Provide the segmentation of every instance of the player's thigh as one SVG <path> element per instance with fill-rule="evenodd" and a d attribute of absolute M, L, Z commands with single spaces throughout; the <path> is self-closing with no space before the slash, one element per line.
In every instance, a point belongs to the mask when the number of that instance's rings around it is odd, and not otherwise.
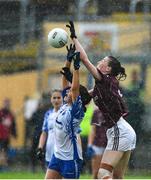
<path fill-rule="evenodd" d="M 55 170 L 51 169 L 47 169 L 45 177 L 45 179 L 62 179 L 62 177 L 59 172 L 58 172 Z"/>
<path fill-rule="evenodd" d="M 113 173 L 113 177 L 116 179 L 122 179 L 124 176 L 124 174 L 126 170 L 130 157 L 131 151 L 127 151 L 126 153 L 125 151 L 123 156 L 117 165 L 114 169 Z"/>
<path fill-rule="evenodd" d="M 103 155 L 101 163 L 105 163 L 110 165 L 114 167 L 112 168 L 116 167 L 119 162 L 120 161 L 124 154 L 125 153 L 121 151 L 117 151 L 105 150 Z"/>

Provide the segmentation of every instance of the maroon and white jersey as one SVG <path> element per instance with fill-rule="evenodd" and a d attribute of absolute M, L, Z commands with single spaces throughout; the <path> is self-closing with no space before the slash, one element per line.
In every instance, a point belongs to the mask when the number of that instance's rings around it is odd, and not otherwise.
<path fill-rule="evenodd" d="M 127 108 L 122 98 L 119 88 L 119 83 L 117 79 L 113 76 L 107 75 L 105 75 L 100 72 L 99 72 L 102 78 L 101 80 L 95 80 L 95 86 L 93 92 L 93 99 L 95 103 L 101 111 L 104 117 L 104 122 L 101 123 L 108 128 L 110 128 L 116 124 L 116 123 L 120 118 L 121 117 L 126 115 L 127 114 L 128 114 Z"/>
<path fill-rule="evenodd" d="M 94 139 L 93 144 L 94 145 L 100 147 L 106 147 L 107 143 L 107 138 L 106 133 L 107 129 L 106 127 L 101 125 L 100 122 L 104 121 L 104 118 L 100 110 L 98 108 L 96 109 L 95 109 L 93 114 L 91 124 L 94 125 L 95 125 L 95 130 L 96 130 Z"/>

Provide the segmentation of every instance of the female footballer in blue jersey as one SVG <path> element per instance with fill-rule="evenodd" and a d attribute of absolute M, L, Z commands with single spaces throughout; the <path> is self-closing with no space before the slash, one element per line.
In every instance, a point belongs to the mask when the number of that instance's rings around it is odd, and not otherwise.
<path fill-rule="evenodd" d="M 80 123 L 82 120 L 84 116 L 84 109 L 79 91 L 79 78 L 80 58 L 80 54 L 81 53 L 77 52 L 72 55 L 74 60 L 73 65 L 74 66 L 73 71 L 73 75 L 72 79 L 71 88 L 69 83 L 66 79 L 64 75 L 62 77 L 62 82 L 63 92 L 62 92 L 64 104 L 63 105 L 60 109 L 57 116 L 55 124 L 55 136 L 54 153 L 50 163 L 49 163 L 45 178 L 46 179 L 58 179 L 60 178 L 75 179 L 79 178 L 82 161 L 82 150 L 80 145 L 78 142 L 78 132 Z M 65 66 L 66 67 L 70 68 L 71 61 L 71 57 L 66 61 Z"/>
<path fill-rule="evenodd" d="M 46 165 L 48 165 L 52 157 L 54 150 L 54 131 L 55 121 L 58 111 L 60 108 L 62 104 L 62 94 L 60 90 L 56 89 L 52 91 L 51 100 L 51 101 L 53 108 L 50 109 L 45 113 L 44 120 L 42 128 L 42 132 L 39 141 L 39 143 L 37 151 L 37 158 L 42 161 L 43 161 L 44 155 L 44 147 L 46 143 L 46 151 L 45 155 Z"/>

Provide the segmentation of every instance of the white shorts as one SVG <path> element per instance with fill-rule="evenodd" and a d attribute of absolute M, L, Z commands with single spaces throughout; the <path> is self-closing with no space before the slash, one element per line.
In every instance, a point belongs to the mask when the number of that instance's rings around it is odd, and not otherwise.
<path fill-rule="evenodd" d="M 92 147 L 94 151 L 94 155 L 103 155 L 105 148 L 106 147 L 101 147 L 94 145 Z"/>
<path fill-rule="evenodd" d="M 136 135 L 134 130 L 130 125 L 130 124 L 126 122 L 123 118 L 122 116 L 117 123 L 117 124 L 112 127 L 113 128 L 108 129 L 106 133 L 107 133 L 107 138 L 108 142 L 107 145 L 106 150 L 117 151 L 126 151 L 135 149 L 136 143 Z"/>

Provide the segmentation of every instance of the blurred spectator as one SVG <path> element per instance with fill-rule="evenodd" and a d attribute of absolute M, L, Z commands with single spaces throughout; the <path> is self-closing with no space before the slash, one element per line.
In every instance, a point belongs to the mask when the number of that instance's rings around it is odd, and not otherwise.
<path fill-rule="evenodd" d="M 106 133 L 107 129 L 106 127 L 101 125 L 101 123 L 103 120 L 103 116 L 101 112 L 97 107 L 94 111 L 92 118 L 91 125 L 91 131 L 88 138 L 87 155 L 87 157 L 91 159 L 91 164 L 93 179 L 97 179 L 97 176 L 101 161 L 103 153 L 104 153 L 105 148 L 107 144 L 107 138 Z"/>
<path fill-rule="evenodd" d="M 35 172 L 36 170 L 36 165 L 38 164 L 36 155 L 36 151 L 39 143 L 39 139 L 42 131 L 42 128 L 44 117 L 45 114 L 48 109 L 47 103 L 46 105 L 43 100 L 43 99 L 39 102 L 38 109 L 33 114 L 31 119 L 34 130 L 33 134 L 32 135 L 32 140 L 31 153 L 31 157 L 30 155 L 31 159 L 32 171 Z M 42 161 L 41 162 L 42 169 L 45 169 L 45 161 L 44 160 Z"/>
<path fill-rule="evenodd" d="M 145 102 L 144 102 L 142 97 L 143 89 L 143 79 L 142 82 L 139 78 L 139 75 L 137 71 L 135 70 L 133 71 L 132 71 L 130 84 L 129 84 L 128 88 L 123 88 L 123 94 L 128 106 L 129 113 L 126 119 L 129 124 L 133 127 L 136 133 L 137 137 L 137 144 L 139 144 L 143 142 L 143 137 L 144 135 L 142 123 L 143 124 L 145 120 L 144 118 L 145 112 Z M 134 163 L 135 165 L 134 158 L 134 153 L 136 152 L 133 152 L 130 159 L 129 166 L 130 168 L 134 168 Z"/>
<path fill-rule="evenodd" d="M 140 79 L 138 71 L 134 69 L 131 74 L 131 81 L 129 85 L 129 89 L 132 90 L 137 90 L 138 92 L 143 89 L 144 85 L 143 82 L 144 81 Z"/>
<path fill-rule="evenodd" d="M 48 108 L 48 109 L 52 108 L 52 104 L 50 100 L 51 94 L 51 92 L 43 92 L 42 94 L 42 98 L 41 96 L 43 103 L 46 105 L 44 106 Z"/>
<path fill-rule="evenodd" d="M 11 109 L 11 104 L 10 99 L 6 98 L 3 103 L 3 106 L 1 110 L 0 108 L 0 169 L 3 170 L 7 169 L 8 164 L 7 153 L 9 147 L 10 139 L 11 135 L 16 138 L 17 136 L 16 128 L 15 117 Z"/>
<path fill-rule="evenodd" d="M 87 158 L 86 153 L 88 141 L 88 136 L 90 132 L 91 126 L 90 127 L 92 117 L 93 115 L 93 105 L 91 102 L 88 106 L 86 111 L 85 114 L 84 118 L 80 125 L 81 129 L 82 130 L 80 134 L 81 136 L 82 147 L 83 155 L 83 167 L 82 171 L 85 173 L 85 172 L 89 172 L 90 174 L 91 170 L 91 166 L 89 160 L 89 158 Z"/>
<path fill-rule="evenodd" d="M 28 145 L 31 144 L 31 140 L 32 132 L 31 127 L 32 129 L 32 123 L 31 119 L 34 112 L 37 110 L 38 106 L 38 100 L 39 102 L 38 98 L 30 98 L 29 96 L 25 96 L 24 103 L 24 113 L 25 129 L 25 138 L 24 147 L 30 146 Z"/>
<path fill-rule="evenodd" d="M 129 124 L 133 127 L 136 133 L 137 137 L 137 144 L 141 142 L 140 141 L 143 137 L 143 133 L 142 124 L 144 120 L 145 110 L 145 105 L 141 98 L 139 97 L 141 96 L 135 95 L 139 92 L 136 90 L 125 90 L 125 96 L 129 111 L 129 114 L 126 119 Z"/>
<path fill-rule="evenodd" d="M 136 133 L 137 137 L 137 143 L 139 143 L 142 137 L 143 132 L 142 128 L 142 124 L 144 119 L 145 109 L 145 104 L 142 97 L 143 83 L 144 82 L 140 80 L 138 72 L 135 70 L 133 70 L 130 78 L 131 78 L 130 84 L 129 85 L 127 89 L 123 89 L 123 94 L 126 100 L 128 107 L 129 111 L 129 115 L 127 116 L 127 120 L 134 129 Z"/>

